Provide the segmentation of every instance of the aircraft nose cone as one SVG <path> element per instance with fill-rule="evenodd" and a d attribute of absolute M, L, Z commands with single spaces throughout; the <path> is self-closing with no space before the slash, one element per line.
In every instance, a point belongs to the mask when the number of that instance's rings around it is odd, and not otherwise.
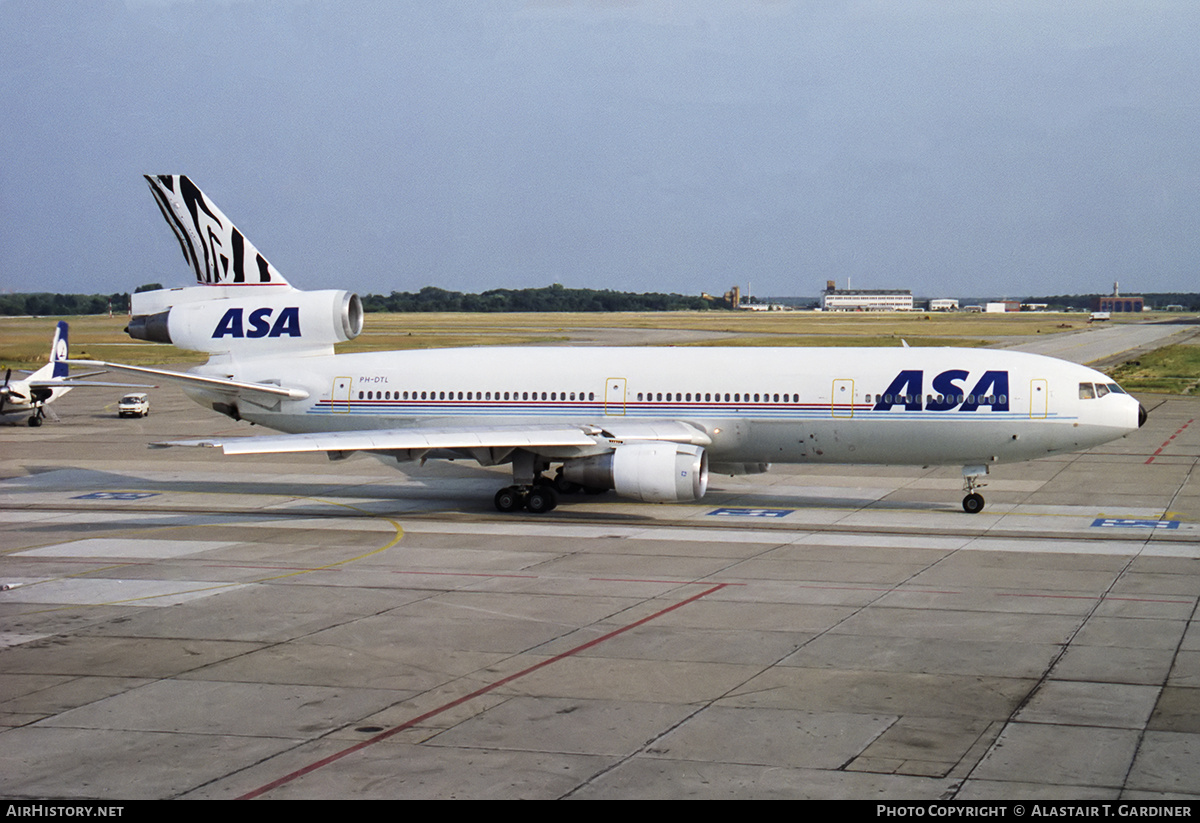
<path fill-rule="evenodd" d="M 1138 427 L 1141 428 L 1145 423 L 1148 417 L 1148 413 L 1143 405 L 1139 403 L 1138 420 Z"/>

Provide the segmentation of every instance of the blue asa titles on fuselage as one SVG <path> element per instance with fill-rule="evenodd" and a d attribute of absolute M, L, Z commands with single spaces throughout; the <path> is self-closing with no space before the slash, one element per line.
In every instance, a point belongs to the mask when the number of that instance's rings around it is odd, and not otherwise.
<path fill-rule="evenodd" d="M 248 325 L 243 325 L 243 308 L 235 307 L 227 310 L 218 323 L 212 336 L 215 339 L 227 336 L 237 338 L 276 338 L 284 336 L 301 337 L 299 314 L 299 307 L 288 307 L 282 308 L 272 322 L 273 308 L 267 307 L 255 309 L 249 312 Z"/>
<path fill-rule="evenodd" d="M 877 395 L 872 411 L 888 411 L 897 405 L 908 411 L 975 411 L 985 405 L 992 411 L 1005 412 L 1009 411 L 1009 376 L 1007 371 L 986 371 L 969 392 L 964 387 L 970 372 L 960 369 L 951 369 L 937 374 L 932 381 L 931 391 L 927 403 L 924 393 L 924 370 L 904 370 L 897 375 L 883 393 Z"/>

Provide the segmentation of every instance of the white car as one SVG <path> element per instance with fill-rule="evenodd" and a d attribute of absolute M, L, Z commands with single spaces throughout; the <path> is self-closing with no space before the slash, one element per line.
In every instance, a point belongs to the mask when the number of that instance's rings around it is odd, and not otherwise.
<path fill-rule="evenodd" d="M 149 400 L 147 394 L 143 393 L 134 393 L 125 396 L 119 401 L 118 408 L 119 417 L 143 417 L 149 415 Z"/>

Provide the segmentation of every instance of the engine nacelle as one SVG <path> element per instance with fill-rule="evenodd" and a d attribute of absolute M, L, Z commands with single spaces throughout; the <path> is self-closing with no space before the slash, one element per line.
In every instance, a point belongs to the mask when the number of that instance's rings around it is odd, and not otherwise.
<path fill-rule="evenodd" d="M 358 295 L 340 290 L 302 291 L 289 288 L 264 294 L 258 287 L 249 290 L 258 294 L 225 296 L 216 295 L 211 287 L 193 287 L 138 295 L 149 299 L 135 300 L 135 311 L 139 302 L 151 311 L 133 316 L 126 330 L 132 338 L 172 344 L 183 349 L 205 352 L 251 355 L 332 349 L 333 344 L 353 339 L 362 331 L 363 309 Z"/>
<path fill-rule="evenodd" d="M 590 488 L 613 489 L 620 495 L 648 502 L 676 502 L 696 500 L 706 494 L 708 478 L 708 460 L 704 448 L 697 446 L 658 441 L 625 443 L 607 454 L 569 460 L 563 464 L 563 477 L 570 481 Z"/>

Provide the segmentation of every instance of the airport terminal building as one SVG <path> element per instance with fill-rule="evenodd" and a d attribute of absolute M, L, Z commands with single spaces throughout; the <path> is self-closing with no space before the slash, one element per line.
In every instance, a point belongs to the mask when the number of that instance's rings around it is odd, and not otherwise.
<path fill-rule="evenodd" d="M 858 290 L 827 288 L 822 295 L 821 308 L 826 311 L 914 311 L 913 297 L 911 290 Z"/>

